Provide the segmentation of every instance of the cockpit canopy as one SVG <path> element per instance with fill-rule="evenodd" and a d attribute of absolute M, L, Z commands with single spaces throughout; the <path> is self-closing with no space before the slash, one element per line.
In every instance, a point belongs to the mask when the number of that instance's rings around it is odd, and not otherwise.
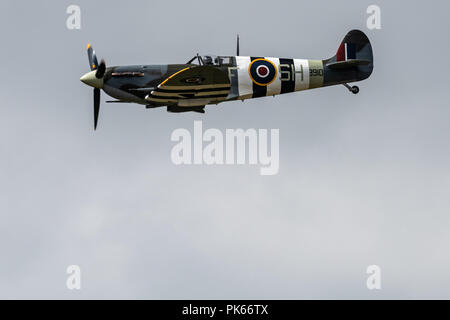
<path fill-rule="evenodd" d="M 224 56 L 208 55 L 204 55 L 202 56 L 198 55 L 194 57 L 188 62 L 188 64 L 197 62 L 199 65 L 220 66 L 226 66 L 233 65 L 234 57 L 230 56 Z"/>

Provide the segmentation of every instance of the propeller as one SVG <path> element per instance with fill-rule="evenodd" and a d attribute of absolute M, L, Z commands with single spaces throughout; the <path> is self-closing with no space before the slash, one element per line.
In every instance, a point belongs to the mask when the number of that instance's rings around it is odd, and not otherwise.
<path fill-rule="evenodd" d="M 97 70 L 95 75 L 97 79 L 102 79 L 106 71 L 106 64 L 104 59 L 103 58 Z"/>
<path fill-rule="evenodd" d="M 100 98 L 101 92 L 100 88 L 104 85 L 103 84 L 102 80 L 106 72 L 106 64 L 104 59 L 102 59 L 100 65 L 95 52 L 90 44 L 87 45 L 87 51 L 91 72 L 82 77 L 80 80 L 87 84 L 94 87 L 93 93 L 94 99 L 94 130 L 98 129 L 97 128 L 98 123 L 100 108 Z"/>
<path fill-rule="evenodd" d="M 98 66 L 98 61 L 95 52 L 90 44 L 88 44 L 87 49 L 89 62 L 91 71 L 96 70 Z"/>
<path fill-rule="evenodd" d="M 100 89 L 96 88 L 94 90 L 94 130 L 98 129 L 97 128 L 99 114 L 100 108 Z"/>

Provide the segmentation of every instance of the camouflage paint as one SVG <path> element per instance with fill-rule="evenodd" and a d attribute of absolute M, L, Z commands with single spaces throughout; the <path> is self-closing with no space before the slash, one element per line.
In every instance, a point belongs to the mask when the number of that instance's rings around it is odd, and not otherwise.
<path fill-rule="evenodd" d="M 287 93 L 364 80 L 370 76 L 373 70 L 373 53 L 369 40 L 363 32 L 354 29 L 348 33 L 337 50 L 337 54 L 330 59 L 322 60 L 289 59 L 266 57 L 246 57 L 240 56 L 230 57 L 232 62 L 226 65 L 200 65 L 188 64 L 122 66 L 107 68 L 103 81 L 103 89 L 106 93 L 122 102 L 133 102 L 147 105 L 149 107 L 170 106 L 173 112 L 182 112 L 184 106 L 197 112 L 205 105 L 240 99 L 243 100 L 252 98 L 277 95 Z M 250 74 L 256 70 L 250 70 L 252 62 L 262 60 L 268 66 L 273 65 L 276 69 L 269 68 L 276 75 L 266 75 L 267 69 L 259 76 L 260 83 Z M 98 63 L 90 45 L 88 51 L 91 69 Z M 269 76 L 271 81 L 264 84 L 264 76 Z"/>

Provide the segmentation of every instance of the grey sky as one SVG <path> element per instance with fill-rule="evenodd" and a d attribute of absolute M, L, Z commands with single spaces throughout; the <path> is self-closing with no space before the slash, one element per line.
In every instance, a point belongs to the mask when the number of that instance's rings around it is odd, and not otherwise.
<path fill-rule="evenodd" d="M 184 298 L 188 299 L 245 298 L 301 299 L 305 298 L 450 298 L 450 221 L 449 80 L 448 3 L 444 1 L 427 2 L 391 1 L 192 1 L 128 1 L 121 4 L 104 1 L 6 1 L 0 1 L 0 25 L 3 47 L 0 56 L 2 62 L 0 124 L 0 253 L 0 298 Z M 241 54 L 248 55 L 320 59 L 332 56 L 348 30 L 359 28 L 368 34 L 374 48 L 375 69 L 371 79 L 360 83 L 361 93 L 355 97 L 342 86 L 209 107 L 206 115 L 190 114 L 175 115 L 130 104 L 102 105 L 98 132 L 92 132 L 92 90 L 78 81 L 89 68 L 84 46 L 91 41 L 99 57 L 105 57 L 107 65 L 183 63 L 197 53 L 235 54 L 235 33 L 241 34 Z M 257 166 L 174 166 L 170 160 L 170 135 L 175 128 L 193 129 L 193 120 L 203 120 L 204 128 L 280 128 L 280 174 L 272 177 L 261 177 Z M 66 289 L 66 266 L 77 263 L 82 269 L 82 291 L 72 292 Z M 383 290 L 375 292 L 367 290 L 365 269 L 372 264 L 381 265 Z M 72 3 L 82 6 L 82 31 L 66 30 L 66 7 Z M 366 28 L 366 7 L 376 3 L 382 8 L 382 31 L 371 31 Z"/>

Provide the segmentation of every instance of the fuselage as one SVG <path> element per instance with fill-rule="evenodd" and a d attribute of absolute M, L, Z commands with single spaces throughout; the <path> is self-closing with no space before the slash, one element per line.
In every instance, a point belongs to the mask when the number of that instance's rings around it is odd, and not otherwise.
<path fill-rule="evenodd" d="M 94 129 L 97 128 L 100 106 L 101 90 L 117 100 L 108 102 L 119 102 L 144 104 L 148 108 L 153 108 L 167 106 L 167 111 L 175 113 L 186 112 L 194 112 L 205 113 L 205 106 L 236 100 L 243 100 L 283 94 L 334 85 L 343 84 L 354 94 L 359 94 L 359 87 L 347 84 L 367 79 L 371 74 L 374 66 L 372 47 L 368 38 L 361 30 L 351 30 L 341 42 L 335 55 L 327 60 L 318 60 L 240 56 L 238 39 L 237 56 L 215 56 L 211 55 L 199 56 L 198 54 L 185 64 L 120 66 L 107 68 L 105 60 L 99 61 L 91 45 L 86 46 L 91 71 L 82 76 L 80 80 L 87 85 L 93 87 L 94 109 Z"/>
<path fill-rule="evenodd" d="M 290 59 L 263 57 L 233 56 L 235 57 L 218 57 L 208 64 L 222 71 L 228 75 L 230 86 L 225 95 L 222 87 L 220 91 L 222 94 L 207 103 L 214 104 L 232 100 L 241 100 L 276 95 L 317 88 L 329 85 L 358 80 L 354 71 L 350 71 L 345 73 L 328 70 L 324 66 L 324 60 Z M 174 104 L 174 99 L 152 99 L 152 93 L 164 80 L 185 69 L 199 66 L 195 64 L 173 64 L 169 65 L 144 65 L 108 67 L 103 80 L 103 90 L 112 97 L 121 101 L 138 103 L 157 107 Z M 186 96 L 181 99 L 186 100 Z"/>

